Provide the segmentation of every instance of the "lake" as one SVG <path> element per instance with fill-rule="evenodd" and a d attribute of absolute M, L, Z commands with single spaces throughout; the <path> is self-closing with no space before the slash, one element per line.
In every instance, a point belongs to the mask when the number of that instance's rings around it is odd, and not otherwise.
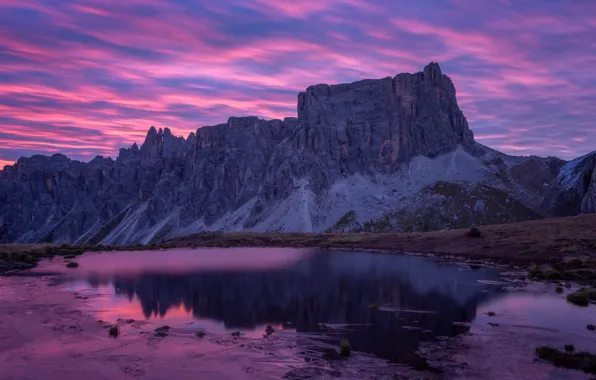
<path fill-rule="evenodd" d="M 313 249 L 256 248 L 207 248 L 146 251 L 89 253 L 77 258 L 79 268 L 67 269 L 60 258 L 42 269 L 62 273 L 51 281 L 63 291 L 74 293 L 81 302 L 81 307 L 99 320 L 115 324 L 129 320 L 149 322 L 152 327 L 166 325 L 178 331 L 203 329 L 217 339 L 234 333 L 255 341 L 278 337 L 301 336 L 304 340 L 295 340 L 303 361 L 335 362 L 340 339 L 347 338 L 354 352 L 387 363 L 389 369 L 405 367 L 433 374 L 500 373 L 514 362 L 512 376 L 535 378 L 573 378 L 581 373 L 562 370 L 536 361 L 533 356 L 535 346 L 540 343 L 559 345 L 571 343 L 582 349 L 596 348 L 596 335 L 587 331 L 585 325 L 596 320 L 593 306 L 582 308 L 567 303 L 550 285 L 526 283 L 505 275 L 501 269 L 453 262 L 443 262 L 424 257 L 382 253 L 330 251 Z"/>

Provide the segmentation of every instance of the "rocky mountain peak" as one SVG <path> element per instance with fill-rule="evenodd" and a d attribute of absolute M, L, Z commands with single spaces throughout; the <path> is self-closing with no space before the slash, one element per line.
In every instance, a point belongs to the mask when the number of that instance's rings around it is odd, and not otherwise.
<path fill-rule="evenodd" d="M 158 130 L 152 125 L 147 134 L 145 140 L 140 149 L 141 155 L 143 159 L 151 160 L 155 160 L 165 156 L 169 156 L 173 154 L 180 154 L 179 149 L 184 145 L 185 139 L 182 137 L 177 137 L 173 135 L 170 129 L 166 127 L 165 129 L 159 128 Z"/>
<path fill-rule="evenodd" d="M 372 167 L 381 172 L 394 171 L 398 165 L 418 155 L 433 156 L 451 151 L 459 145 L 470 146 L 474 144 L 473 134 L 470 130 L 466 119 L 458 106 L 454 87 L 450 79 L 442 74 L 438 63 L 431 62 L 422 72 L 414 74 L 405 73 L 377 80 L 362 80 L 354 83 L 331 85 L 321 84 L 309 87 L 298 96 L 298 118 L 302 127 L 311 128 L 326 135 L 327 144 L 333 151 L 332 156 L 342 163 L 344 173 L 354 172 L 357 166 L 364 168 Z M 317 133 L 309 133 L 312 139 Z"/>
<path fill-rule="evenodd" d="M 156 137 L 158 133 L 156 128 L 153 126 L 151 126 L 148 131 L 146 136 L 145 141 L 152 139 Z"/>
<path fill-rule="evenodd" d="M 420 72 L 334 85 L 321 84 L 310 86 L 298 95 L 297 116 L 276 120 L 265 120 L 254 117 L 230 117 L 226 123 L 200 128 L 186 139 L 174 135 L 170 129 L 150 127 L 142 144 L 121 149 L 117 160 L 98 157 L 88 163 L 70 160 L 64 155 L 23 157 L 0 172 L 0 242 L 74 242 L 82 244 L 118 244 L 145 243 L 206 230 L 299 231 L 322 231 L 338 223 L 344 214 L 360 223 L 382 217 L 384 228 L 388 228 L 386 215 L 399 216 L 395 225 L 407 228 L 407 218 L 415 219 L 411 227 L 420 223 L 441 228 L 473 222 L 522 220 L 539 215 L 535 210 L 558 174 L 558 178 L 542 208 L 555 213 L 596 212 L 596 165 L 593 156 L 581 158 L 561 169 L 564 163 L 538 158 L 511 157 L 477 144 L 457 101 L 454 84 L 434 61 Z"/>
<path fill-rule="evenodd" d="M 431 62 L 426 66 L 425 67 L 423 71 L 423 75 L 426 81 L 430 83 L 436 84 L 440 84 L 441 83 L 443 79 L 443 75 L 440 68 L 439 64 L 435 62 Z"/>
<path fill-rule="evenodd" d="M 157 132 L 157 129 L 152 125 L 146 136 L 145 140 L 141 146 L 140 151 L 143 159 L 154 160 L 162 156 L 163 144 L 163 138 L 162 136 L 163 132 L 161 128 Z"/>

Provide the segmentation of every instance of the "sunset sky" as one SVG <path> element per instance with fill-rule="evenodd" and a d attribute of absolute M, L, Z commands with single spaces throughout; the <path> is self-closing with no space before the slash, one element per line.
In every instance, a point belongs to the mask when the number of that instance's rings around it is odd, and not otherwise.
<path fill-rule="evenodd" d="M 596 0 L 199 0 L 0 0 L 0 167 L 28 154 L 60 152 L 86 161 L 98 154 L 114 156 L 118 148 L 142 141 L 150 125 L 170 128 L 175 134 L 184 136 L 202 126 L 225 122 L 229 116 L 254 115 L 267 118 L 296 116 L 296 93 L 315 83 L 331 84 L 419 71 L 431 61 L 439 62 L 444 73 L 454 79 L 459 103 L 479 141 L 508 153 L 548 155 L 572 158 L 596 149 Z"/>

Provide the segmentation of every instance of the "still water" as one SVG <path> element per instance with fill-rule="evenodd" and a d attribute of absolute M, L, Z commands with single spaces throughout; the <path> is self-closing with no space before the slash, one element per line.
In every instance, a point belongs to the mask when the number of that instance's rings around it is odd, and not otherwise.
<path fill-rule="evenodd" d="M 315 249 L 239 248 L 215 249 L 178 249 L 165 251 L 109 252 L 88 254 L 76 259 L 80 266 L 77 270 L 67 270 L 67 289 L 87 296 L 97 318 L 106 321 L 122 319 L 146 320 L 171 326 L 202 328 L 213 333 L 239 332 L 250 337 L 262 337 L 268 325 L 276 330 L 310 334 L 320 341 L 335 344 L 341 336 L 348 338 L 353 350 L 374 355 L 394 363 L 405 364 L 418 369 L 430 369 L 428 362 L 417 354 L 422 343 L 437 341 L 469 332 L 471 326 L 480 321 L 484 327 L 491 321 L 507 324 L 559 331 L 570 327 L 568 334 L 582 335 L 585 324 L 594 318 L 593 306 L 588 313 L 563 302 L 558 294 L 533 294 L 515 289 L 522 285 L 505 281 L 497 269 L 441 262 L 421 257 L 361 252 L 324 251 Z M 489 310 L 498 315 L 491 318 L 486 315 Z M 554 300 L 561 304 L 554 313 Z"/>

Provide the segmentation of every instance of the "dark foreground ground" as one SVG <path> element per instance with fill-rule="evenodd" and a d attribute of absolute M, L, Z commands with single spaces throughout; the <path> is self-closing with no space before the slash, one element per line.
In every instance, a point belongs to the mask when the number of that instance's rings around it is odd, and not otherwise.
<path fill-rule="evenodd" d="M 592 282 L 596 281 L 596 215 L 584 215 L 575 217 L 544 219 L 544 220 L 481 227 L 482 237 L 468 237 L 465 230 L 451 230 L 420 233 L 362 233 L 358 234 L 322 233 L 201 233 L 171 240 L 160 244 L 110 247 L 102 246 L 0 245 L 0 271 L 31 267 L 42 257 L 59 255 L 66 256 L 81 254 L 85 251 L 98 250 L 140 250 L 150 248 L 199 247 L 253 247 L 257 246 L 296 247 L 316 247 L 334 249 L 382 250 L 388 251 L 433 254 L 445 256 L 450 255 L 473 260 L 488 260 L 497 263 L 521 267 L 528 270 L 531 277 L 556 280 L 565 279 Z"/>

